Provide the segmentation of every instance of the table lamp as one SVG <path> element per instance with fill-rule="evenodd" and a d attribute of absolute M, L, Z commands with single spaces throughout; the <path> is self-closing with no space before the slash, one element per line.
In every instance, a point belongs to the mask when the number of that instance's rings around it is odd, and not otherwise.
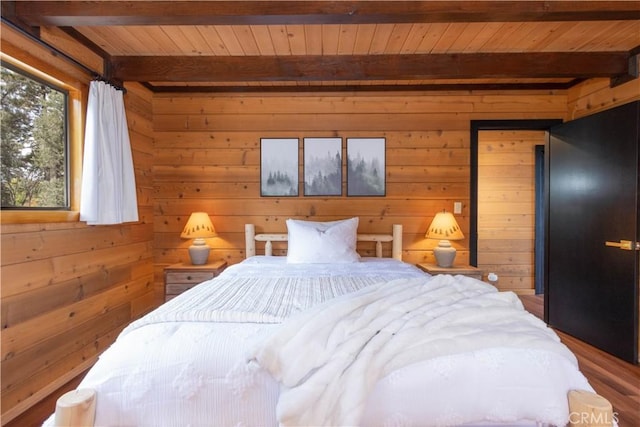
<path fill-rule="evenodd" d="M 456 255 L 456 249 L 451 246 L 450 240 L 463 240 L 464 236 L 452 213 L 444 211 L 437 213 L 434 218 L 429 227 L 425 237 L 431 239 L 440 239 L 438 246 L 433 249 L 438 267 L 451 268 Z"/>
<path fill-rule="evenodd" d="M 206 265 L 210 249 L 205 240 L 205 238 L 215 237 L 217 235 L 208 214 L 205 212 L 194 212 L 191 215 L 181 234 L 181 238 L 186 239 L 194 239 L 192 244 L 189 248 L 189 253 L 192 265 Z"/>

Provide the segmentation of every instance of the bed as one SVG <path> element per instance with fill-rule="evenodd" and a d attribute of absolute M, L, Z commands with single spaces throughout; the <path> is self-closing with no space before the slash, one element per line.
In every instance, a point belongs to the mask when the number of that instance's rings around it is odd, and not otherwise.
<path fill-rule="evenodd" d="M 515 293 L 499 292 L 491 285 L 464 276 L 431 276 L 402 261 L 401 225 L 394 226 L 391 234 L 357 235 L 357 218 L 323 223 L 287 220 L 288 233 L 256 234 L 254 225 L 246 225 L 247 259 L 226 269 L 220 276 L 194 287 L 128 326 L 85 377 L 77 389 L 94 393 L 89 396 L 95 406 L 95 426 L 246 426 L 355 425 L 378 426 L 513 425 L 566 425 L 570 412 L 567 395 L 570 390 L 594 392 L 579 370 L 574 356 L 545 324 L 525 311 Z M 374 242 L 377 257 L 360 257 L 355 250 L 357 241 Z M 273 241 L 288 241 L 287 256 L 272 256 Z M 382 257 L 385 242 L 392 244 L 391 258 Z M 256 255 L 256 241 L 265 243 L 265 255 Z M 55 425 L 56 413 L 44 425 Z M 69 415 L 58 413 L 58 422 Z"/>

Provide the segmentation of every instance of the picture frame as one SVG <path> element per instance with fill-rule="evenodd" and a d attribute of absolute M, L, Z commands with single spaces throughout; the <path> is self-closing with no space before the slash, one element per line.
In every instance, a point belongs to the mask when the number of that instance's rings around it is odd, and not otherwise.
<path fill-rule="evenodd" d="M 342 196 L 342 138 L 336 137 L 311 137 L 303 139 L 304 157 L 304 196 Z"/>
<path fill-rule="evenodd" d="M 299 195 L 299 138 L 261 138 L 260 143 L 260 192 L 262 197 L 294 197 Z"/>
<path fill-rule="evenodd" d="M 347 138 L 347 196 L 386 196 L 386 140 L 383 136 L 374 138 Z"/>

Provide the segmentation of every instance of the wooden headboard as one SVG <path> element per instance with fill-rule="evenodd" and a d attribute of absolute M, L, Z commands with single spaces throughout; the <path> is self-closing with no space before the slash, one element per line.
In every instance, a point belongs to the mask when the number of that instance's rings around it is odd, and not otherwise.
<path fill-rule="evenodd" d="M 357 241 L 370 242 L 376 242 L 376 257 L 382 257 L 382 242 L 392 242 L 392 258 L 402 261 L 402 225 L 398 224 L 394 224 L 392 228 L 392 234 L 357 234 Z M 256 255 L 256 241 L 265 242 L 265 256 L 272 256 L 272 242 L 288 241 L 288 233 L 268 233 L 255 234 L 255 224 L 245 224 L 246 258 L 248 258 Z"/>

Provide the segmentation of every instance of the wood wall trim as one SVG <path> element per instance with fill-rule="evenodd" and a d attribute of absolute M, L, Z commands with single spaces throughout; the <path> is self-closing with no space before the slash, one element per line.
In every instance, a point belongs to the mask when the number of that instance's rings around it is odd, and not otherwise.
<path fill-rule="evenodd" d="M 20 224 L 43 223 L 75 222 L 79 222 L 79 211 L 54 210 L 48 211 L 30 210 L 3 210 L 0 220 L 2 224 Z"/>

